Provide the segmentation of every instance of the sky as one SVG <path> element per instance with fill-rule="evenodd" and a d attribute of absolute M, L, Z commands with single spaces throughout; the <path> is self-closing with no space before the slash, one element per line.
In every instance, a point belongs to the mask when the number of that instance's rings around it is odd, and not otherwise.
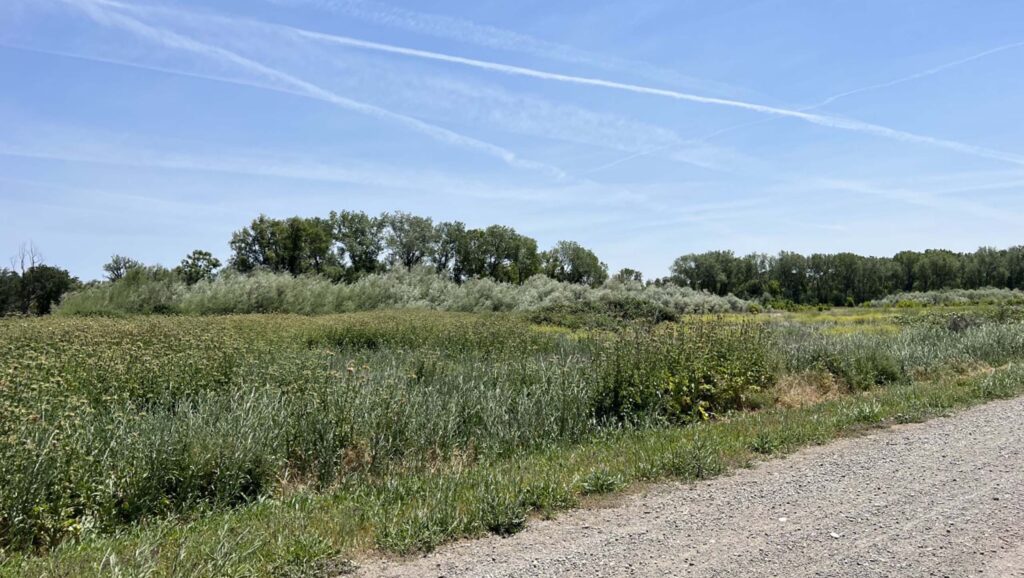
<path fill-rule="evenodd" d="M 47 259 L 84 279 L 97 278 L 113 253 L 170 266 L 197 247 L 227 258 L 230 235 L 257 216 L 324 216 L 332 210 L 404 211 L 479 227 L 502 223 L 537 239 L 542 249 L 566 239 L 591 247 L 612 270 L 632 266 L 650 277 L 665 275 L 675 256 L 705 250 L 831 252 L 891 255 L 903 249 L 1003 247 L 1023 244 L 1024 189 L 1024 4 L 1014 0 L 646 0 L 642 2 L 446 0 L 1 0 L 0 25 L 0 258 L 31 240 Z"/>

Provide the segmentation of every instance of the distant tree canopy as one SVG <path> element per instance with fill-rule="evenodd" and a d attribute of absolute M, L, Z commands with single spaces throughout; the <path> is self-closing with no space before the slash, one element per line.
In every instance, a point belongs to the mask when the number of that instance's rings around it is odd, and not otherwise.
<path fill-rule="evenodd" d="M 361 212 L 345 211 L 331 213 L 327 219 L 294 217 L 287 219 L 274 219 L 261 215 L 248 226 L 234 233 L 231 242 L 233 253 L 229 264 L 241 273 L 261 269 L 298 275 L 310 273 L 324 274 L 335 280 L 353 281 L 365 275 L 382 271 L 390 267 L 412 268 L 421 265 L 433 267 L 437 272 L 461 283 L 470 278 L 490 278 L 497 281 L 521 284 L 530 277 L 541 272 L 541 257 L 535 240 L 520 234 L 510 227 L 495 225 L 482 229 L 470 229 L 460 222 L 443 222 L 435 224 L 432 219 L 401 212 L 371 216 Z"/>
<path fill-rule="evenodd" d="M 23 311 L 37 315 L 46 315 L 50 313 L 54 305 L 58 303 L 63 295 L 77 286 L 80 282 L 70 275 L 68 271 L 60 268 L 46 265 L 36 265 L 25 272 L 21 279 L 21 286 L 24 303 Z"/>
<path fill-rule="evenodd" d="M 221 266 L 221 261 L 212 255 L 209 251 L 195 250 L 183 259 L 175 271 L 187 285 L 192 285 L 204 280 L 212 280 Z"/>
<path fill-rule="evenodd" d="M 103 267 L 107 280 L 112 281 L 116 281 L 124 278 L 129 271 L 134 268 L 139 268 L 144 266 L 142 263 L 131 258 L 120 255 L 113 255 L 108 263 L 104 264 Z"/>
<path fill-rule="evenodd" d="M 386 217 L 387 232 L 385 238 L 385 244 L 390 253 L 391 265 L 399 264 L 409 270 L 437 252 L 436 247 L 440 237 L 440 232 L 435 227 L 431 218 L 421 217 L 402 212 L 397 212 Z"/>
<path fill-rule="evenodd" d="M 749 299 L 766 295 L 800 304 L 848 305 L 861 303 L 903 291 L 928 291 L 942 289 L 972 289 L 988 287 L 1024 289 L 1024 246 L 1004 250 L 982 248 L 973 253 L 957 253 L 945 250 L 930 250 L 922 252 L 903 251 L 891 258 L 861 256 L 850 253 L 801 255 L 797 253 L 783 252 L 776 256 L 755 253 L 741 257 L 728 250 L 684 255 L 675 260 L 671 268 L 670 282 L 723 295 L 730 294 Z"/>
<path fill-rule="evenodd" d="M 45 315 L 50 313 L 54 305 L 58 303 L 63 295 L 79 286 L 80 282 L 64 269 L 43 264 L 42 258 L 33 245 L 28 251 L 24 245 L 18 255 L 11 262 L 17 270 L 4 268 L 0 270 L 0 315 L 21 314 Z"/>
<path fill-rule="evenodd" d="M 634 282 L 643 283 L 643 275 L 640 271 L 630 268 L 623 268 L 613 276 L 613 279 L 620 282 Z"/>
<path fill-rule="evenodd" d="M 542 263 L 543 271 L 547 276 L 560 281 L 595 286 L 604 283 L 608 278 L 607 266 L 591 251 L 574 242 L 566 241 L 559 241 L 556 246 L 542 255 Z"/>
<path fill-rule="evenodd" d="M 593 251 L 573 241 L 561 241 L 542 253 L 536 241 L 508 226 L 492 225 L 485 228 L 470 228 L 458 221 L 435 222 L 430 218 L 399 211 L 375 216 L 347 210 L 320 217 L 294 217 L 278 219 L 262 215 L 231 235 L 228 267 L 240 273 L 267 271 L 295 276 L 314 275 L 350 284 L 365 276 L 393 269 L 432 268 L 436 273 L 460 284 L 470 279 L 487 279 L 520 285 L 539 273 L 561 282 L 599 286 L 609 279 L 608 268 Z M 672 263 L 669 277 L 646 281 L 658 285 L 673 284 L 719 295 L 805 305 L 852 306 L 901 292 L 952 289 L 1006 288 L 1024 290 L 1024 245 L 1005 249 L 983 247 L 970 254 L 945 250 L 903 251 L 891 257 L 868 257 L 847 253 L 805 255 L 783 251 L 776 255 L 757 253 L 741 256 L 726 250 L 682 255 Z M 64 269 L 45 265 L 36 246 L 24 243 L 11 261 L 11 268 L 0 268 L 0 314 L 48 314 L 64 294 L 82 285 Z M 216 279 L 223 263 L 208 251 L 194 250 L 173 269 L 146 266 L 130 257 L 115 255 L 102 267 L 107 280 L 129 291 L 150 281 L 192 285 Z M 625 267 L 610 278 L 621 283 L 644 283 L 642 272 Z"/>
<path fill-rule="evenodd" d="M 248 272 L 257 269 L 266 269 L 298 275 L 306 273 L 328 274 L 340 272 L 339 255 L 334 252 L 334 223 L 329 219 L 292 217 L 284 220 L 273 219 L 261 215 L 247 227 L 234 233 L 229 244 L 234 253 L 230 264 L 239 271 Z"/>

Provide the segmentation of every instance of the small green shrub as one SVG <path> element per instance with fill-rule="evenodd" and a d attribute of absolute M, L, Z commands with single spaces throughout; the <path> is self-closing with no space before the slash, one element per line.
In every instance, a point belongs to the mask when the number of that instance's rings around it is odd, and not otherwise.
<path fill-rule="evenodd" d="M 653 330 L 634 328 L 621 334 L 603 355 L 600 370 L 601 388 L 597 404 L 598 418 L 628 423 L 638 423 L 653 416 L 676 423 L 704 419 L 730 411 L 746 408 L 765 389 L 774 383 L 776 365 L 770 346 L 769 330 L 762 324 L 749 322 L 727 323 L 720 320 L 696 320 L 672 325 Z"/>
<path fill-rule="evenodd" d="M 725 470 L 725 464 L 722 457 L 723 451 L 719 443 L 706 432 L 697 431 L 684 446 L 672 454 L 666 470 L 669 474 L 679 478 L 691 480 L 704 480 L 718 475 Z"/>
<path fill-rule="evenodd" d="M 607 494 L 618 490 L 626 484 L 620 475 L 612 473 L 605 469 L 598 469 L 590 472 L 581 478 L 577 483 L 581 495 Z"/>
<path fill-rule="evenodd" d="M 768 456 L 776 453 L 780 449 L 780 444 L 771 433 L 763 431 L 757 433 L 750 443 L 750 450 L 758 454 Z"/>

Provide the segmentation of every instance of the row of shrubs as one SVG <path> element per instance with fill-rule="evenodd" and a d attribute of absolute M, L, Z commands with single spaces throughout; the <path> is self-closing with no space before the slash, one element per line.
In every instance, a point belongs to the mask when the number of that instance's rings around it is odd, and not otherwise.
<path fill-rule="evenodd" d="M 981 289 L 952 289 L 921 292 L 907 292 L 894 294 L 881 299 L 871 301 L 868 305 L 874 307 L 890 307 L 909 308 L 933 306 L 997 305 L 1024 305 L 1024 291 L 1017 289 L 995 288 L 983 288 Z"/>
<path fill-rule="evenodd" d="M 472 279 L 460 284 L 424 268 L 409 271 L 402 269 L 366 276 L 351 284 L 336 284 L 322 277 L 255 272 L 251 274 L 225 273 L 214 280 L 187 285 L 173 275 L 138 267 L 116 282 L 97 284 L 66 296 L 57 311 L 65 315 L 185 314 L 198 315 L 260 313 L 292 313 L 308 315 L 387 309 L 413 308 L 460 312 L 559 312 L 572 311 L 597 312 L 621 318 L 673 319 L 685 313 L 715 313 L 748 311 L 752 304 L 731 296 L 723 297 L 674 285 L 654 286 L 632 281 L 609 281 L 598 287 L 556 281 L 542 275 L 534 276 L 522 285 L 496 282 L 489 279 Z"/>

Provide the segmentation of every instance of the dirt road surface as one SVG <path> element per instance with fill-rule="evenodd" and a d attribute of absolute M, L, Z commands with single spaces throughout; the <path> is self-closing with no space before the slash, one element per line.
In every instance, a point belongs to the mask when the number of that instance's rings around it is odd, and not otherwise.
<path fill-rule="evenodd" d="M 526 530 L 509 538 L 492 537 L 457 543 L 415 560 L 367 560 L 355 574 L 364 577 L 586 577 L 651 576 L 724 577 L 757 576 L 800 577 L 977 576 L 991 578 L 1024 577 L 1024 402 L 1023 398 L 993 403 L 921 424 L 902 426 L 816 447 L 714 480 L 693 484 L 662 484 L 617 501 L 613 507 L 567 512 L 554 520 L 532 522 Z"/>

